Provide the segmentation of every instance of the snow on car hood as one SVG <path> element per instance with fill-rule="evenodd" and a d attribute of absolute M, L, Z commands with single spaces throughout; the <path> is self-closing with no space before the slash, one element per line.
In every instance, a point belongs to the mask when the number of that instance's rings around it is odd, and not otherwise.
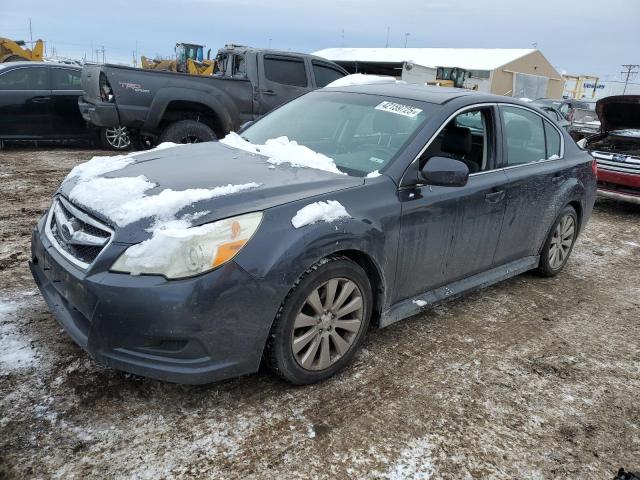
<path fill-rule="evenodd" d="M 601 123 L 601 131 L 605 133 L 617 130 L 636 130 L 640 129 L 640 95 L 621 95 L 617 96 L 612 96 L 601 99 L 596 103 L 596 112 Z"/>
<path fill-rule="evenodd" d="M 124 156 L 98 157 L 73 169 L 60 187 L 60 192 L 73 202 L 114 227 L 116 232 L 114 242 L 135 243 L 147 239 L 153 230 L 178 220 L 183 226 L 198 225 L 244 213 L 264 210 L 274 206 L 363 184 L 365 179 L 313 168 L 297 168 L 288 164 L 275 165 L 266 157 L 225 145 L 219 142 L 209 142 L 200 144 L 172 146 Z"/>

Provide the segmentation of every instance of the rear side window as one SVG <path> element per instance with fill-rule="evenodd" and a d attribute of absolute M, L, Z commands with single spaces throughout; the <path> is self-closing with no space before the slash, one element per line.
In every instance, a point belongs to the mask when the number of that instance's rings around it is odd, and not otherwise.
<path fill-rule="evenodd" d="M 49 89 L 48 78 L 48 69 L 39 67 L 27 67 L 14 69 L 0 75 L 0 90 L 38 90 Z"/>
<path fill-rule="evenodd" d="M 271 57 L 265 56 L 264 61 L 265 77 L 274 82 L 288 85 L 305 87 L 307 84 L 307 79 L 304 62 L 298 59 Z"/>
<path fill-rule="evenodd" d="M 559 158 L 561 155 L 561 138 L 559 133 L 550 123 L 545 121 L 544 124 L 546 143 L 546 159 Z"/>
<path fill-rule="evenodd" d="M 521 108 L 502 106 L 501 108 L 503 116 L 504 126 L 504 132 L 507 148 L 507 166 L 519 165 L 546 159 L 546 144 L 545 135 L 542 118 L 536 114 L 527 110 Z"/>
<path fill-rule="evenodd" d="M 57 90 L 81 90 L 81 71 L 61 68 L 54 68 L 51 70 L 52 74 L 51 83 L 52 81 L 52 89 Z"/>
<path fill-rule="evenodd" d="M 313 64 L 313 72 L 315 79 L 316 85 L 319 89 L 338 79 L 343 77 L 345 75 L 343 73 L 333 68 L 318 63 L 314 61 Z"/>

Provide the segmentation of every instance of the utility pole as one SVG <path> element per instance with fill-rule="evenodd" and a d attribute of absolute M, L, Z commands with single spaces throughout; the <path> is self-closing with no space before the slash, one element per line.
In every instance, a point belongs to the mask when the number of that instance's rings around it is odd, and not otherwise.
<path fill-rule="evenodd" d="M 622 66 L 625 70 L 621 72 L 621 75 L 625 75 L 625 82 L 623 92 L 623 96 L 626 92 L 627 85 L 630 79 L 633 79 L 638 72 L 640 65 L 636 64 L 624 64 L 626 65 L 622 65 Z"/>
<path fill-rule="evenodd" d="M 404 34 L 405 37 L 404 48 L 407 48 L 408 39 L 411 34 L 408 32 Z"/>
<path fill-rule="evenodd" d="M 385 47 L 386 48 L 390 47 L 389 46 L 390 27 L 391 26 L 387 26 L 386 42 Z"/>
<path fill-rule="evenodd" d="M 102 46 L 101 47 L 102 59 L 102 63 L 105 64 L 106 62 L 105 49 L 104 45 Z"/>
<path fill-rule="evenodd" d="M 272 42 L 272 38 L 269 38 L 268 41 L 268 48 L 271 49 Z"/>
<path fill-rule="evenodd" d="M 341 47 L 344 47 L 344 29 L 342 29 L 341 32 Z"/>
<path fill-rule="evenodd" d="M 32 50 L 34 45 L 33 40 L 32 29 L 32 25 L 31 18 L 29 18 L 29 23 L 30 41 L 30 46 Z"/>

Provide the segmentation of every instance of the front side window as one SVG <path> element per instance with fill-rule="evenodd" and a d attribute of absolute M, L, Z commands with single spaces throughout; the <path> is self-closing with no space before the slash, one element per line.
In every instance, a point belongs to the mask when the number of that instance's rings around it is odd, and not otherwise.
<path fill-rule="evenodd" d="M 343 73 L 335 69 L 313 61 L 313 72 L 315 79 L 316 85 L 319 89 L 338 79 L 343 77 L 345 75 Z"/>
<path fill-rule="evenodd" d="M 51 70 L 52 74 L 52 89 L 57 90 L 81 90 L 81 71 L 61 68 L 54 68 Z"/>
<path fill-rule="evenodd" d="M 522 108 L 503 106 L 501 108 L 503 117 L 505 141 L 507 150 L 507 165 L 511 166 L 540 161 L 546 159 L 545 135 L 542 117 L 532 112 Z"/>
<path fill-rule="evenodd" d="M 47 68 L 37 67 L 27 67 L 14 69 L 0 75 L 0 90 L 44 90 L 49 88 L 48 79 L 48 72 Z"/>
<path fill-rule="evenodd" d="M 473 110 L 469 110 L 459 114 L 444 127 L 422 155 L 420 168 L 431 158 L 436 156 L 456 159 L 466 164 L 470 173 L 474 173 L 488 170 L 492 168 L 493 144 L 492 137 L 492 108 L 480 108 Z"/>
<path fill-rule="evenodd" d="M 307 87 L 307 77 L 304 63 L 301 59 L 272 57 L 264 56 L 264 68 L 266 78 L 274 82 L 287 85 Z"/>
<path fill-rule="evenodd" d="M 370 95 L 318 90 L 297 99 L 273 111 L 242 132 L 243 138 L 254 144 L 264 144 L 268 140 L 284 136 L 332 159 L 340 170 L 350 175 L 361 176 L 381 169 L 390 163 L 423 125 L 432 109 L 432 104 L 416 101 Z"/>

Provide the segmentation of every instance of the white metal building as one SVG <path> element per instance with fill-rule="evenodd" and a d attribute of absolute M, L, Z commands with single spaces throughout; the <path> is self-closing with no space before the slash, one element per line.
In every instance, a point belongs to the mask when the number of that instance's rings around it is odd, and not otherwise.
<path fill-rule="evenodd" d="M 330 48 L 314 52 L 314 55 L 323 57 L 338 63 L 351 73 L 362 73 L 392 75 L 411 83 L 424 83 L 437 81 L 438 68 L 456 68 L 465 70 L 464 87 L 509 96 L 533 98 L 560 98 L 563 90 L 563 78 L 538 49 L 435 48 Z"/>

